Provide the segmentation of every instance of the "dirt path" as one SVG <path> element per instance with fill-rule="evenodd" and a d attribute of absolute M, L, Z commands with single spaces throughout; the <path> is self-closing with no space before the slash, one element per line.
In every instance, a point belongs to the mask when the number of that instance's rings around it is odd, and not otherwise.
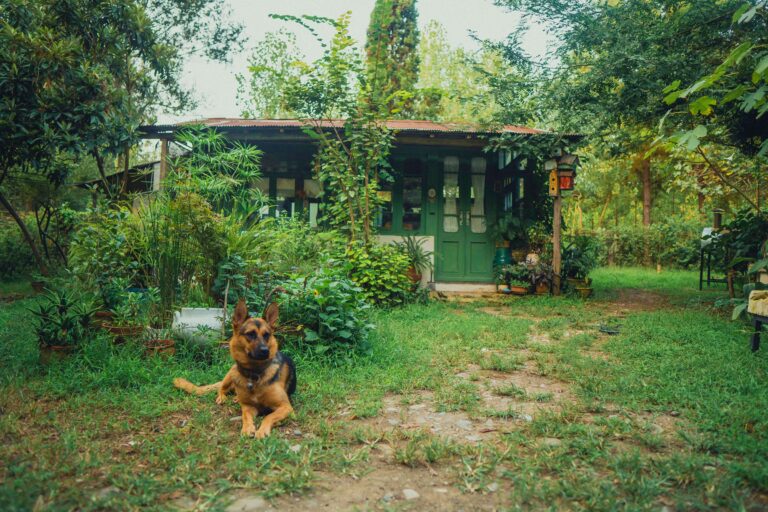
<path fill-rule="evenodd" d="M 555 340 L 535 325 L 529 333 L 525 347 L 512 350 L 521 364 L 504 371 L 485 369 L 479 364 L 456 370 L 451 379 L 455 385 L 464 385 L 476 391 L 475 405 L 468 409 L 449 407 L 434 392 L 422 391 L 406 395 L 390 394 L 384 397 L 379 414 L 370 418 L 350 420 L 336 424 L 339 429 L 364 432 L 361 445 L 349 449 L 362 459 L 349 474 L 341 475 L 327 470 L 314 473 L 313 489 L 300 496 L 282 496 L 270 501 L 246 490 L 231 494 L 232 503 L 225 509 L 229 512 L 329 510 L 337 511 L 382 510 L 459 511 L 504 509 L 510 506 L 511 480 L 500 476 L 505 471 L 515 472 L 515 467 L 497 466 L 492 474 L 479 479 L 471 473 L 479 469 L 470 467 L 458 455 L 463 448 L 478 448 L 500 444 L 502 437 L 523 430 L 542 414 L 557 414 L 566 410 L 573 411 L 579 407 L 574 391 L 569 384 L 541 372 L 540 362 L 550 357 L 552 349 L 582 332 L 573 329 Z M 676 418 L 621 415 L 610 404 L 599 412 L 584 412 L 580 422 L 620 421 L 646 429 L 651 435 L 673 438 Z M 666 301 L 663 297 L 652 292 L 626 291 L 615 302 L 599 305 L 614 314 L 624 311 L 657 308 Z M 495 307 L 478 308 L 483 313 L 493 316 L 523 317 L 538 323 L 543 319 L 528 315 L 515 315 L 513 308 Z M 546 449 L 556 449 L 564 442 L 555 437 L 535 437 L 530 440 L 533 446 Z M 599 335 L 593 346 L 584 348 L 584 354 L 596 358 L 609 358 L 599 347 L 608 335 Z M 180 509 L 195 508 L 183 500 L 176 503 Z M 496 352 L 486 351 L 480 356 L 491 358 Z M 617 446 L 624 446 L 619 438 Z"/>

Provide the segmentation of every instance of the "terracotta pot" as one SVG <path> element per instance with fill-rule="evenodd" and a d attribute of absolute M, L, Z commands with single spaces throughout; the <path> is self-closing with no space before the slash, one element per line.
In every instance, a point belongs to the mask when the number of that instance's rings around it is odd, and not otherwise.
<path fill-rule="evenodd" d="M 134 338 L 140 336 L 144 331 L 144 326 L 138 325 L 116 325 L 109 323 L 102 323 L 103 328 L 112 334 L 116 343 L 123 343 L 129 338 Z"/>
<path fill-rule="evenodd" d="M 520 286 L 511 286 L 510 289 L 512 294 L 517 295 L 527 295 L 529 290 L 528 291 L 528 287 Z"/>
<path fill-rule="evenodd" d="M 31 286 L 33 290 L 39 293 L 43 292 L 45 287 L 45 283 L 46 282 L 37 280 L 38 281 L 31 281 Z"/>
<path fill-rule="evenodd" d="M 98 311 L 94 313 L 95 319 L 95 324 L 99 326 L 103 329 L 106 329 L 106 325 L 110 324 L 114 316 L 111 311 Z"/>
<path fill-rule="evenodd" d="M 175 341 L 172 339 L 152 339 L 145 342 L 145 353 L 148 355 L 158 355 L 171 356 L 175 354 Z"/>
<path fill-rule="evenodd" d="M 76 347 L 72 345 L 56 346 L 58 345 L 47 345 L 45 346 L 40 346 L 40 354 L 39 358 L 40 362 L 43 366 L 48 366 L 52 363 L 64 359 L 70 355 L 75 351 Z"/>
<path fill-rule="evenodd" d="M 581 287 L 576 287 L 576 289 L 579 294 L 580 298 L 585 299 L 589 298 L 592 294 L 594 290 L 590 287 L 583 287 L 579 286 Z"/>
<path fill-rule="evenodd" d="M 545 283 L 538 283 L 536 287 L 536 294 L 539 295 L 548 295 L 550 291 L 550 289 L 549 284 Z"/>
<path fill-rule="evenodd" d="M 413 284 L 417 284 L 421 282 L 422 276 L 422 274 L 417 271 L 414 266 L 410 266 L 407 271 L 406 273 L 409 279 Z"/>
<path fill-rule="evenodd" d="M 566 281 L 570 287 L 575 288 L 573 289 L 580 287 L 588 287 L 588 285 L 585 279 L 581 279 L 572 277 L 567 277 Z"/>

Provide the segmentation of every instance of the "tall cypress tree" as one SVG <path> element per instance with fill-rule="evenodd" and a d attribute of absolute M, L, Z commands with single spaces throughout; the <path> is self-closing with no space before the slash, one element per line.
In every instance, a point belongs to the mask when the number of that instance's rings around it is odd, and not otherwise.
<path fill-rule="evenodd" d="M 418 49 L 419 33 L 417 22 L 416 0 L 377 0 L 371 15 L 366 44 L 368 79 L 376 98 L 383 99 L 398 91 L 414 92 L 416 83 L 418 79 L 419 61 Z M 395 115 L 407 116 L 409 108 L 406 101 L 405 108 Z M 397 103 L 390 100 L 388 106 L 390 110 Z"/>

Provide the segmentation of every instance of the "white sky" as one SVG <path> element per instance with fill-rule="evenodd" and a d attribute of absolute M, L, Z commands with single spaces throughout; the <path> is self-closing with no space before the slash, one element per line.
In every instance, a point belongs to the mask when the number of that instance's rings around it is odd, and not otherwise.
<path fill-rule="evenodd" d="M 200 58 L 192 58 L 187 62 L 183 80 L 184 85 L 194 91 L 200 103 L 196 109 L 181 116 L 159 115 L 159 122 L 172 122 L 180 120 L 207 117 L 238 117 L 240 112 L 236 100 L 237 83 L 234 75 L 245 72 L 250 48 L 263 37 L 264 33 L 285 27 L 297 34 L 298 43 L 308 58 L 317 58 L 320 53 L 318 44 L 303 28 L 293 23 L 270 19 L 269 13 L 297 15 L 309 14 L 335 18 L 347 11 L 352 11 L 351 25 L 350 29 L 353 36 L 363 45 L 371 11 L 376 0 L 285 0 L 278 2 L 271 0 L 228 0 L 235 18 L 245 25 L 244 35 L 248 40 L 245 51 L 233 57 L 231 64 L 216 64 Z M 474 32 L 482 38 L 497 40 L 503 39 L 520 23 L 520 15 L 495 6 L 491 0 L 418 0 L 419 24 L 422 29 L 431 20 L 437 20 L 445 27 L 452 47 L 460 46 L 470 49 L 477 48 L 477 43 L 471 39 L 470 32 Z M 543 55 L 550 40 L 541 27 L 531 27 L 523 40 L 524 48 L 536 58 Z"/>

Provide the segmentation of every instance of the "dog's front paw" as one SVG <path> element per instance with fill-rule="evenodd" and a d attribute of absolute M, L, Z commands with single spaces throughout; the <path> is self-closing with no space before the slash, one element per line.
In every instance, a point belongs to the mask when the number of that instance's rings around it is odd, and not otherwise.
<path fill-rule="evenodd" d="M 258 438 L 258 433 L 254 425 L 246 426 L 244 425 L 241 430 L 241 435 L 251 437 L 257 436 Z"/>
<path fill-rule="evenodd" d="M 226 400 L 226 396 L 224 395 L 217 395 L 215 402 L 217 405 L 221 405 L 225 404 Z"/>
<path fill-rule="evenodd" d="M 262 439 L 270 435 L 271 429 L 262 427 L 260 427 L 255 433 L 255 437 L 258 439 Z"/>

